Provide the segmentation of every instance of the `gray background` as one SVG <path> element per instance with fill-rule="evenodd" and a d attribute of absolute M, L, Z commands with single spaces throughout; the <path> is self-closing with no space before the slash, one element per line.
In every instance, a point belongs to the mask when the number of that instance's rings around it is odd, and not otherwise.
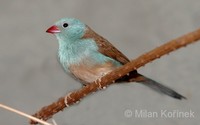
<path fill-rule="evenodd" d="M 66 1 L 44 0 L 33 0 L 35 1 L 25 0 L 6 1 L 1 0 L 0 7 L 0 102 L 30 114 L 34 113 L 42 107 L 49 104 L 69 92 L 81 87 L 81 85 L 66 75 L 59 65 L 56 59 L 56 53 L 58 45 L 56 38 L 52 35 L 45 33 L 46 29 L 62 17 L 76 17 L 88 24 L 97 32 L 109 40 L 126 55 L 132 60 L 141 54 L 150 50 L 170 40 L 196 29 L 200 27 L 200 0 L 125 0 L 121 1 L 95 0 L 70 0 Z M 199 51 L 200 43 L 195 43 L 149 64 L 139 69 L 140 73 L 144 74 L 173 88 L 188 98 L 188 100 L 179 101 L 157 93 L 139 84 L 112 85 L 104 91 L 93 94 L 87 97 L 79 104 L 71 107 L 58 114 L 54 117 L 59 125 L 123 125 L 127 124 L 142 125 L 167 125 L 171 124 L 178 125 L 196 125 L 200 123 L 199 115 L 200 117 L 199 99 L 200 93 L 199 89 L 200 78 L 199 80 L 200 66 Z M 159 112 L 165 109 L 169 111 L 177 110 L 182 111 L 187 111 L 191 110 L 195 112 L 195 118 L 137 118 L 133 116 L 129 118 L 124 117 L 124 111 L 128 109 L 132 110 L 134 115 L 135 110 L 145 110 Z M 27 119 L 10 112 L 0 109 L 0 125 L 23 125 L 27 124 Z"/>

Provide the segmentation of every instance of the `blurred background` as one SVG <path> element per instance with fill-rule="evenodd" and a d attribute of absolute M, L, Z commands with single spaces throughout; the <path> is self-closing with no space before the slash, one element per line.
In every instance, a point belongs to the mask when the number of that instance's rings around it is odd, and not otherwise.
<path fill-rule="evenodd" d="M 59 19 L 65 17 L 74 17 L 80 19 L 110 41 L 120 50 L 131 59 L 133 59 L 142 54 L 152 49 L 184 34 L 199 28 L 200 26 L 200 1 L 198 0 L 133 0 L 114 1 L 102 0 L 69 0 L 65 1 L 45 0 L 42 1 L 38 0 L 19 0 L 15 1 L 1 0 L 0 9 L 0 102 L 30 114 L 34 113 L 44 106 L 48 105 L 67 93 L 80 88 L 82 85 L 66 75 L 57 61 L 56 57 L 58 44 L 56 38 L 52 35 L 45 33 L 46 29 L 53 25 Z M 200 81 L 199 77 L 200 71 L 200 64 L 199 53 L 200 43 L 195 43 L 161 58 L 139 69 L 139 72 L 172 88 L 187 97 L 189 99 L 180 101 L 171 98 L 167 96 L 161 95 L 140 84 L 128 84 L 112 85 L 104 91 L 100 91 L 85 98 L 78 104 L 66 109 L 53 117 L 59 125 L 123 125 L 127 124 L 142 125 L 167 125 L 171 124 L 178 125 L 197 125 L 200 121 L 200 110 L 199 106 L 200 102 L 199 98 L 200 94 Z M 164 118 L 160 117 L 154 118 L 138 118 L 134 116 L 135 111 L 140 111 L 145 110 L 158 113 L 162 110 L 167 110 L 171 112 L 174 110 L 185 112 L 193 111 L 195 117 L 189 118 L 179 118 L 175 117 L 169 118 Z M 0 124 L 11 125 L 23 125 L 28 124 L 28 119 L 9 112 L 0 108 Z M 129 109 L 132 113 L 132 117 L 127 117 L 124 113 Z"/>

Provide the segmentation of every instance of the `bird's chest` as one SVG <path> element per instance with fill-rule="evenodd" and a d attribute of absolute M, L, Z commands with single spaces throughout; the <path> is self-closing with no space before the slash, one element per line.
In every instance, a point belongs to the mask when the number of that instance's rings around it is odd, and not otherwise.
<path fill-rule="evenodd" d="M 84 84 L 90 83 L 98 79 L 115 69 L 116 67 L 113 62 L 102 55 L 98 53 L 94 54 L 96 52 L 89 52 L 89 54 L 86 52 L 81 52 L 83 53 L 74 54 L 73 56 L 65 54 L 65 57 L 60 57 L 60 62 L 66 72 L 71 74 L 76 78 L 80 80 Z"/>
<path fill-rule="evenodd" d="M 60 46 L 58 55 L 60 63 L 66 72 L 71 74 L 76 78 L 80 80 L 84 83 L 89 83 L 94 81 L 98 79 L 106 74 L 111 71 L 115 69 L 117 66 L 114 60 L 110 58 L 105 56 L 98 52 L 98 48 L 94 42 L 92 41 L 83 41 L 79 42 L 76 42 L 76 44 L 72 44 L 64 46 L 65 45 Z"/>
<path fill-rule="evenodd" d="M 89 57 L 91 53 L 92 53 L 98 49 L 96 45 L 93 41 L 76 41 L 72 42 L 68 41 L 59 41 L 59 43 L 58 58 L 60 63 L 66 72 L 68 72 L 70 65 L 77 64 L 78 64 L 87 57 Z"/>
<path fill-rule="evenodd" d="M 70 73 L 71 73 L 77 78 L 83 82 L 85 84 L 90 83 L 98 79 L 115 69 L 116 67 L 115 68 L 111 62 L 107 62 L 103 64 L 94 64 L 92 65 L 88 63 L 87 64 L 83 63 L 72 65 L 69 66 Z"/>

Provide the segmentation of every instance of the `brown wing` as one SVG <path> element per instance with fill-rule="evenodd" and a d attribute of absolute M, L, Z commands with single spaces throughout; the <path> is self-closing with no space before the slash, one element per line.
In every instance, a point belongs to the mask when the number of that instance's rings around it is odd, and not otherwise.
<path fill-rule="evenodd" d="M 87 26 L 87 29 L 84 36 L 82 37 L 85 38 L 90 38 L 94 39 L 97 44 L 99 48 L 99 52 L 100 52 L 105 55 L 118 61 L 123 64 L 125 64 L 129 62 L 130 60 L 116 48 L 107 40 L 93 31 L 90 27 Z"/>

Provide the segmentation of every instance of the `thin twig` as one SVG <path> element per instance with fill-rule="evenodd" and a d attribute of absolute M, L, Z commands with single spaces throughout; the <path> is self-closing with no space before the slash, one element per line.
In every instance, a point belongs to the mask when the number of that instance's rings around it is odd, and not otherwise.
<path fill-rule="evenodd" d="M 20 111 L 7 106 L 2 104 L 0 104 L 0 107 L 10 111 L 16 113 L 20 115 L 28 118 L 32 120 L 36 121 L 41 124 L 46 125 L 53 125 L 49 123 L 44 121 L 32 116 Z"/>
<path fill-rule="evenodd" d="M 66 107 L 70 106 L 89 94 L 98 90 L 111 84 L 116 80 L 124 76 L 130 72 L 137 69 L 142 66 L 160 57 L 178 49 L 187 45 L 195 42 L 200 39 L 200 29 L 199 29 L 195 31 L 187 34 L 174 40 L 170 41 L 167 43 L 147 53 L 140 56 L 136 59 L 115 70 L 98 80 L 76 91 L 69 94 L 65 97 L 61 97 L 58 101 L 53 103 L 48 106 L 42 108 L 40 111 L 33 115 L 34 116 L 38 118 L 46 120 L 48 119 L 58 112 L 63 110 Z M 38 122 L 31 121 L 32 125 Z"/>

